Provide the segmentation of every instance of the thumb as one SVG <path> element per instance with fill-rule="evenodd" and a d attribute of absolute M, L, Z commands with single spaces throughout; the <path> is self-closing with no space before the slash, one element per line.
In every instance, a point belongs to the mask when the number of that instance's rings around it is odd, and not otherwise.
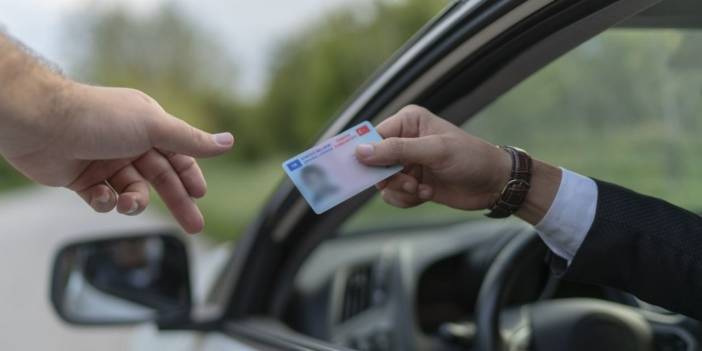
<path fill-rule="evenodd" d="M 363 163 L 368 165 L 383 166 L 401 164 L 414 164 L 427 165 L 438 158 L 441 151 L 441 142 L 436 135 L 416 138 L 398 138 L 396 137 L 388 138 L 376 144 L 362 144 L 357 146 L 356 153 L 357 158 Z"/>
<path fill-rule="evenodd" d="M 234 138 L 232 134 L 227 132 L 212 134 L 202 131 L 175 117 L 167 115 L 163 118 L 158 118 L 149 132 L 149 136 L 154 147 L 159 149 L 187 155 L 195 157 L 209 157 L 218 155 L 230 150 L 234 143 Z"/>

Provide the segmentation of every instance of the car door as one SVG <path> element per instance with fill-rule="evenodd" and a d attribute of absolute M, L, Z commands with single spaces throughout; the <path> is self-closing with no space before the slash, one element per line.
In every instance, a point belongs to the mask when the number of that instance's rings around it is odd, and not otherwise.
<path fill-rule="evenodd" d="M 367 119 L 377 123 L 406 105 L 414 103 L 427 107 L 453 123 L 460 124 L 518 83 L 562 54 L 604 30 L 657 3 L 659 1 L 603 0 L 571 1 L 543 0 L 518 1 L 510 0 L 497 1 L 468 0 L 455 2 L 423 29 L 365 84 L 324 130 L 318 140 L 323 140 Z M 275 348 L 323 350 L 344 349 L 294 332 L 281 323 L 289 299 L 294 276 L 308 254 L 375 194 L 373 189 L 364 192 L 343 204 L 321 215 L 315 215 L 287 178 L 279 186 L 261 213 L 235 248 L 210 297 L 211 304 L 219 306 L 222 334 Z M 398 339 L 394 349 L 414 349 L 416 340 Z"/>

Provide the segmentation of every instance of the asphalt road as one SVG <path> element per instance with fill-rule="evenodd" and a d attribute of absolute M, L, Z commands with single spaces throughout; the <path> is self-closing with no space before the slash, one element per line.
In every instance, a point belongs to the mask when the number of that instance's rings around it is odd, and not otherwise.
<path fill-rule="evenodd" d="M 97 214 L 87 207 L 78 196 L 64 189 L 40 188 L 30 188 L 2 194 L 0 201 L 0 350 L 38 350 L 105 351 L 135 349 L 133 334 L 145 332 L 130 327 L 114 328 L 78 328 L 66 325 L 55 315 L 48 299 L 50 270 L 54 254 L 62 244 L 74 239 L 129 233 L 147 232 L 165 228 L 173 228 L 174 224 L 163 216 L 150 211 L 135 217 L 128 217 L 116 214 Z"/>

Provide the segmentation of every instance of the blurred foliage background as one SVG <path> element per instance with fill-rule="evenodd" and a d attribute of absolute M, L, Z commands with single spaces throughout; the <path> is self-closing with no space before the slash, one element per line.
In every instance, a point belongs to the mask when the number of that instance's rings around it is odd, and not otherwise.
<path fill-rule="evenodd" d="M 284 175 L 279 165 L 283 160 L 309 146 L 334 114 L 363 82 L 398 48 L 446 5 L 446 1 L 400 0 L 371 0 L 362 6 L 352 3 L 340 6 L 282 38 L 272 53 L 264 92 L 256 98 L 246 98 L 237 93 L 237 72 L 243 69 L 211 35 L 177 6 L 167 3 L 153 13 L 138 16 L 119 6 L 96 11 L 92 8 L 75 14 L 65 22 L 66 49 L 71 55 L 72 67 L 65 67 L 73 78 L 99 85 L 127 86 L 139 89 L 154 97 L 170 113 L 206 130 L 232 130 L 236 137 L 235 150 L 224 157 L 201 161 L 208 182 L 209 194 L 199 202 L 207 223 L 205 232 L 216 240 L 230 239 L 239 235 Z M 0 186 L 6 189 L 29 184 L 5 163 L 0 163 Z"/>
<path fill-rule="evenodd" d="M 171 113 L 205 130 L 231 130 L 238 137 L 234 152 L 220 158 L 201 161 L 211 190 L 200 203 L 207 222 L 206 233 L 218 241 L 237 237 L 284 175 L 279 162 L 307 147 L 357 88 L 396 50 L 446 5 L 445 1 L 405 0 L 370 0 L 362 7 L 353 2 L 339 7 L 282 38 L 272 53 L 263 92 L 253 99 L 238 93 L 237 77 L 243 68 L 209 34 L 176 6 L 167 4 L 147 16 L 136 16 L 118 7 L 96 12 L 78 13 L 65 24 L 67 48 L 73 55 L 74 66 L 68 69 L 77 79 L 97 84 L 135 87 L 153 96 Z M 693 161 L 702 144 L 699 137 L 702 131 L 702 70 L 699 59 L 702 49 L 701 33 L 670 30 L 614 30 L 591 40 L 539 72 L 480 113 L 465 129 L 492 141 L 523 146 L 540 157 L 589 175 L 618 182 L 688 207 L 702 208 L 693 195 L 702 192 L 702 164 Z M 393 209 L 376 200 L 349 223 L 349 228 L 407 219 L 418 220 L 467 216 L 463 213 L 430 204 L 409 211 Z M 12 188 L 28 184 L 5 164 L 0 164 L 0 187 Z"/>

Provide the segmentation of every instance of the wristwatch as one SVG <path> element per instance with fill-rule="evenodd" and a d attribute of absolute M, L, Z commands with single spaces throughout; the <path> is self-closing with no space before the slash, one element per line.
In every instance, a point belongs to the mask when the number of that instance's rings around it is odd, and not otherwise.
<path fill-rule="evenodd" d="M 499 146 L 499 148 L 509 153 L 512 161 L 512 168 L 510 178 L 504 187 L 495 203 L 490 208 L 486 216 L 492 218 L 506 218 L 517 212 L 525 201 L 529 192 L 530 186 L 532 167 L 532 159 L 526 151 L 512 146 Z"/>

